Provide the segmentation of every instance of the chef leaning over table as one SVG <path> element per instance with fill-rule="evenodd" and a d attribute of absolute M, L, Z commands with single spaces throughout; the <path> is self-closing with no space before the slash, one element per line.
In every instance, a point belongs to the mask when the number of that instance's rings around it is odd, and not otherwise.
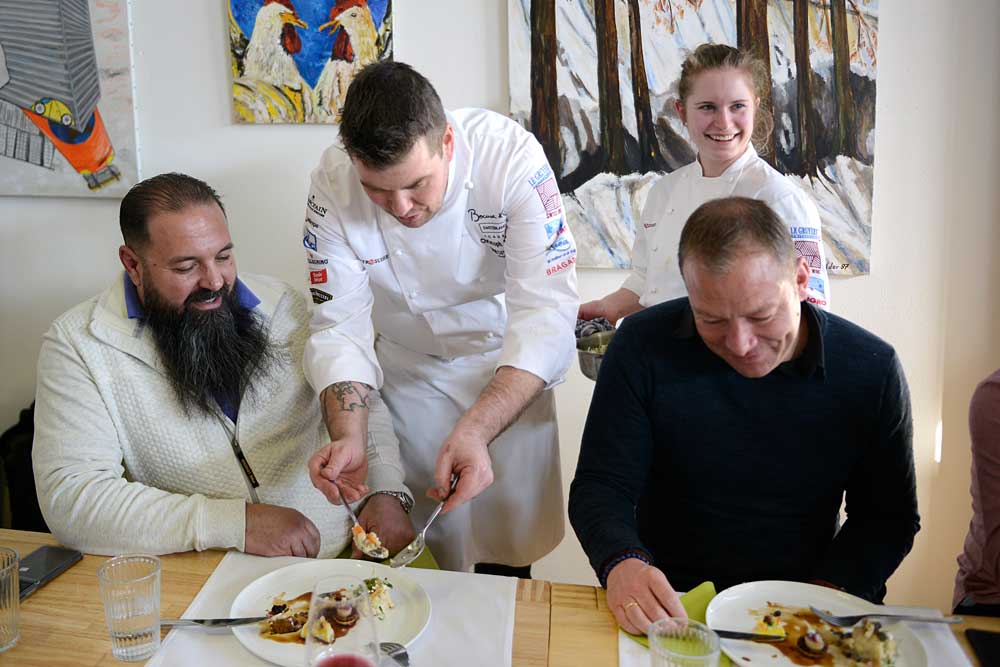
<path fill-rule="evenodd" d="M 445 568 L 530 576 L 530 564 L 550 551 L 563 538 L 564 524 L 556 421 L 551 387 L 562 381 L 574 355 L 574 326 L 578 302 L 575 271 L 576 248 L 564 216 L 556 180 L 535 137 L 507 118 L 483 109 L 444 110 L 432 84 L 406 64 L 385 61 L 368 66 L 354 80 L 346 97 L 340 134 L 343 146 L 328 147 L 312 175 L 303 239 L 315 312 L 305 358 L 307 377 L 320 394 L 332 442 L 309 461 L 313 482 L 335 503 L 342 499 L 331 481 L 335 478 L 348 500 L 363 492 L 365 420 L 369 403 L 379 393 L 392 414 L 408 484 L 417 497 L 413 520 L 418 526 L 447 492 L 451 475 L 459 476 L 458 486 L 426 538 L 433 554 Z"/>
<path fill-rule="evenodd" d="M 237 273 L 235 250 L 220 197 L 208 184 L 189 176 L 170 172 L 136 184 L 121 201 L 120 220 L 124 242 L 118 253 L 124 269 L 104 292 L 61 315 L 45 335 L 39 355 L 33 466 L 40 507 L 47 523 L 60 542 L 92 554 L 159 553 L 230 548 L 265 556 L 336 556 L 349 542 L 351 522 L 343 507 L 333 510 L 311 484 L 304 464 L 326 437 L 317 400 L 302 371 L 301 357 L 309 332 L 308 300 L 289 286 L 268 277 Z M 390 551 L 401 549 L 415 533 L 396 495 L 406 494 L 398 449 L 385 406 L 374 405 L 371 422 L 375 445 L 369 449 L 369 484 L 375 491 L 358 516 L 365 527 L 376 526 Z"/>

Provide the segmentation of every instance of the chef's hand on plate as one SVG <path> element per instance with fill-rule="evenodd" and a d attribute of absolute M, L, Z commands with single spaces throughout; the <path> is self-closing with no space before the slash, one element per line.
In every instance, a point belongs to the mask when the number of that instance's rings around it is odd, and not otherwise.
<path fill-rule="evenodd" d="M 368 532 L 375 532 L 378 536 L 382 546 L 386 548 L 391 556 L 395 554 L 412 542 L 416 535 L 409 516 L 404 510 L 399 500 L 392 496 L 384 494 L 377 494 L 370 497 L 358 517 L 360 525 Z M 367 557 L 352 542 L 352 558 L 358 559 Z"/>
<path fill-rule="evenodd" d="M 344 500 L 354 503 L 369 492 L 366 483 L 368 462 L 363 440 L 356 438 L 347 438 L 327 444 L 310 458 L 308 465 L 311 483 L 333 504 L 342 504 Z M 343 500 L 340 491 L 344 494 Z"/>
<path fill-rule="evenodd" d="M 636 558 L 628 558 L 614 567 L 609 574 L 607 580 L 607 603 L 619 625 L 625 630 L 633 634 L 645 634 L 651 621 L 667 617 L 686 618 L 687 614 L 677 594 L 662 571 Z"/>
<path fill-rule="evenodd" d="M 493 483 L 492 464 L 488 449 L 488 443 L 471 429 L 456 428 L 447 438 L 439 451 L 435 468 L 435 486 L 427 491 L 427 496 L 438 501 L 448 498 L 442 510 L 446 513 L 475 497 Z M 459 478 L 456 488 L 449 497 L 451 478 L 453 474 Z"/>
<path fill-rule="evenodd" d="M 264 556 L 285 556 L 316 557 L 320 547 L 320 534 L 313 522 L 295 509 L 267 504 L 253 504 L 247 503 L 244 552 Z"/>

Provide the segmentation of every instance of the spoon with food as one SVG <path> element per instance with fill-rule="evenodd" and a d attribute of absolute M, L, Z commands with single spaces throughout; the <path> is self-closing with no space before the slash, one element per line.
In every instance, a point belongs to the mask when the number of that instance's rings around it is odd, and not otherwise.
<path fill-rule="evenodd" d="M 345 499 L 344 504 L 353 521 L 352 534 L 354 544 L 364 555 L 377 560 L 386 560 L 389 556 L 388 549 L 383 546 L 375 532 L 367 532 L 360 523 L 349 503 L 348 504 Z M 334 483 L 343 499 L 343 495 L 338 486 Z"/>

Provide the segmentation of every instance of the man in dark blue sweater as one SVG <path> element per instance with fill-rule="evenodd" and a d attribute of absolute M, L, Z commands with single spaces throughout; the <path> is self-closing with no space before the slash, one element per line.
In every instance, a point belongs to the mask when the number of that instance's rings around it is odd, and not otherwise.
<path fill-rule="evenodd" d="M 894 348 L 872 334 L 805 301 L 810 269 L 796 254 L 787 226 L 762 202 L 741 197 L 708 202 L 692 214 L 680 236 L 679 264 L 689 295 L 628 316 L 616 334 L 603 361 L 590 408 L 569 504 L 570 520 L 603 585 L 618 622 L 629 632 L 643 632 L 654 618 L 685 615 L 675 590 L 687 590 L 708 579 L 720 589 L 745 581 L 773 579 L 808 581 L 830 585 L 876 602 L 884 598 L 886 581 L 908 551 L 919 528 L 912 449 L 912 426 L 907 385 Z M 848 520 L 840 527 L 837 513 L 846 492 Z"/>

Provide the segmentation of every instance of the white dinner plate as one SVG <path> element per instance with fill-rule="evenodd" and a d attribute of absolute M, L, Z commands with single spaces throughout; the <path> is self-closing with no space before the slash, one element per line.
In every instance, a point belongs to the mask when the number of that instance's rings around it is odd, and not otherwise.
<path fill-rule="evenodd" d="M 431 605 L 429 597 L 422 587 L 395 569 L 367 561 L 343 559 L 326 559 L 300 563 L 282 568 L 259 578 L 247 586 L 234 600 L 230 613 L 232 617 L 262 616 L 270 609 L 274 596 L 281 596 L 289 599 L 311 590 L 321 578 L 336 575 L 349 575 L 364 579 L 374 577 L 386 578 L 392 585 L 391 594 L 395 607 L 386 611 L 384 620 L 375 620 L 379 642 L 388 641 L 409 645 L 423 632 L 430 619 Z M 305 662 L 305 645 L 277 642 L 260 636 L 258 624 L 233 628 L 234 635 L 250 651 L 259 657 L 285 667 L 302 667 Z M 337 641 L 350 643 L 352 635 L 348 634 Z"/>
<path fill-rule="evenodd" d="M 863 613 L 879 609 L 876 605 L 850 594 L 830 588 L 805 583 L 784 581 L 761 581 L 741 584 L 728 589 L 717 595 L 709 604 L 706 615 L 708 627 L 752 632 L 757 619 L 750 611 L 766 608 L 768 602 L 807 608 L 811 605 L 827 610 L 836 615 Z M 766 665 L 770 667 L 794 667 L 793 663 L 775 648 L 763 643 L 725 639 L 719 641 L 723 651 L 732 659 L 735 665 L 747 666 Z M 928 667 L 927 658 L 921 642 L 904 623 L 886 625 L 886 630 L 896 638 L 898 657 L 894 667 Z"/>

